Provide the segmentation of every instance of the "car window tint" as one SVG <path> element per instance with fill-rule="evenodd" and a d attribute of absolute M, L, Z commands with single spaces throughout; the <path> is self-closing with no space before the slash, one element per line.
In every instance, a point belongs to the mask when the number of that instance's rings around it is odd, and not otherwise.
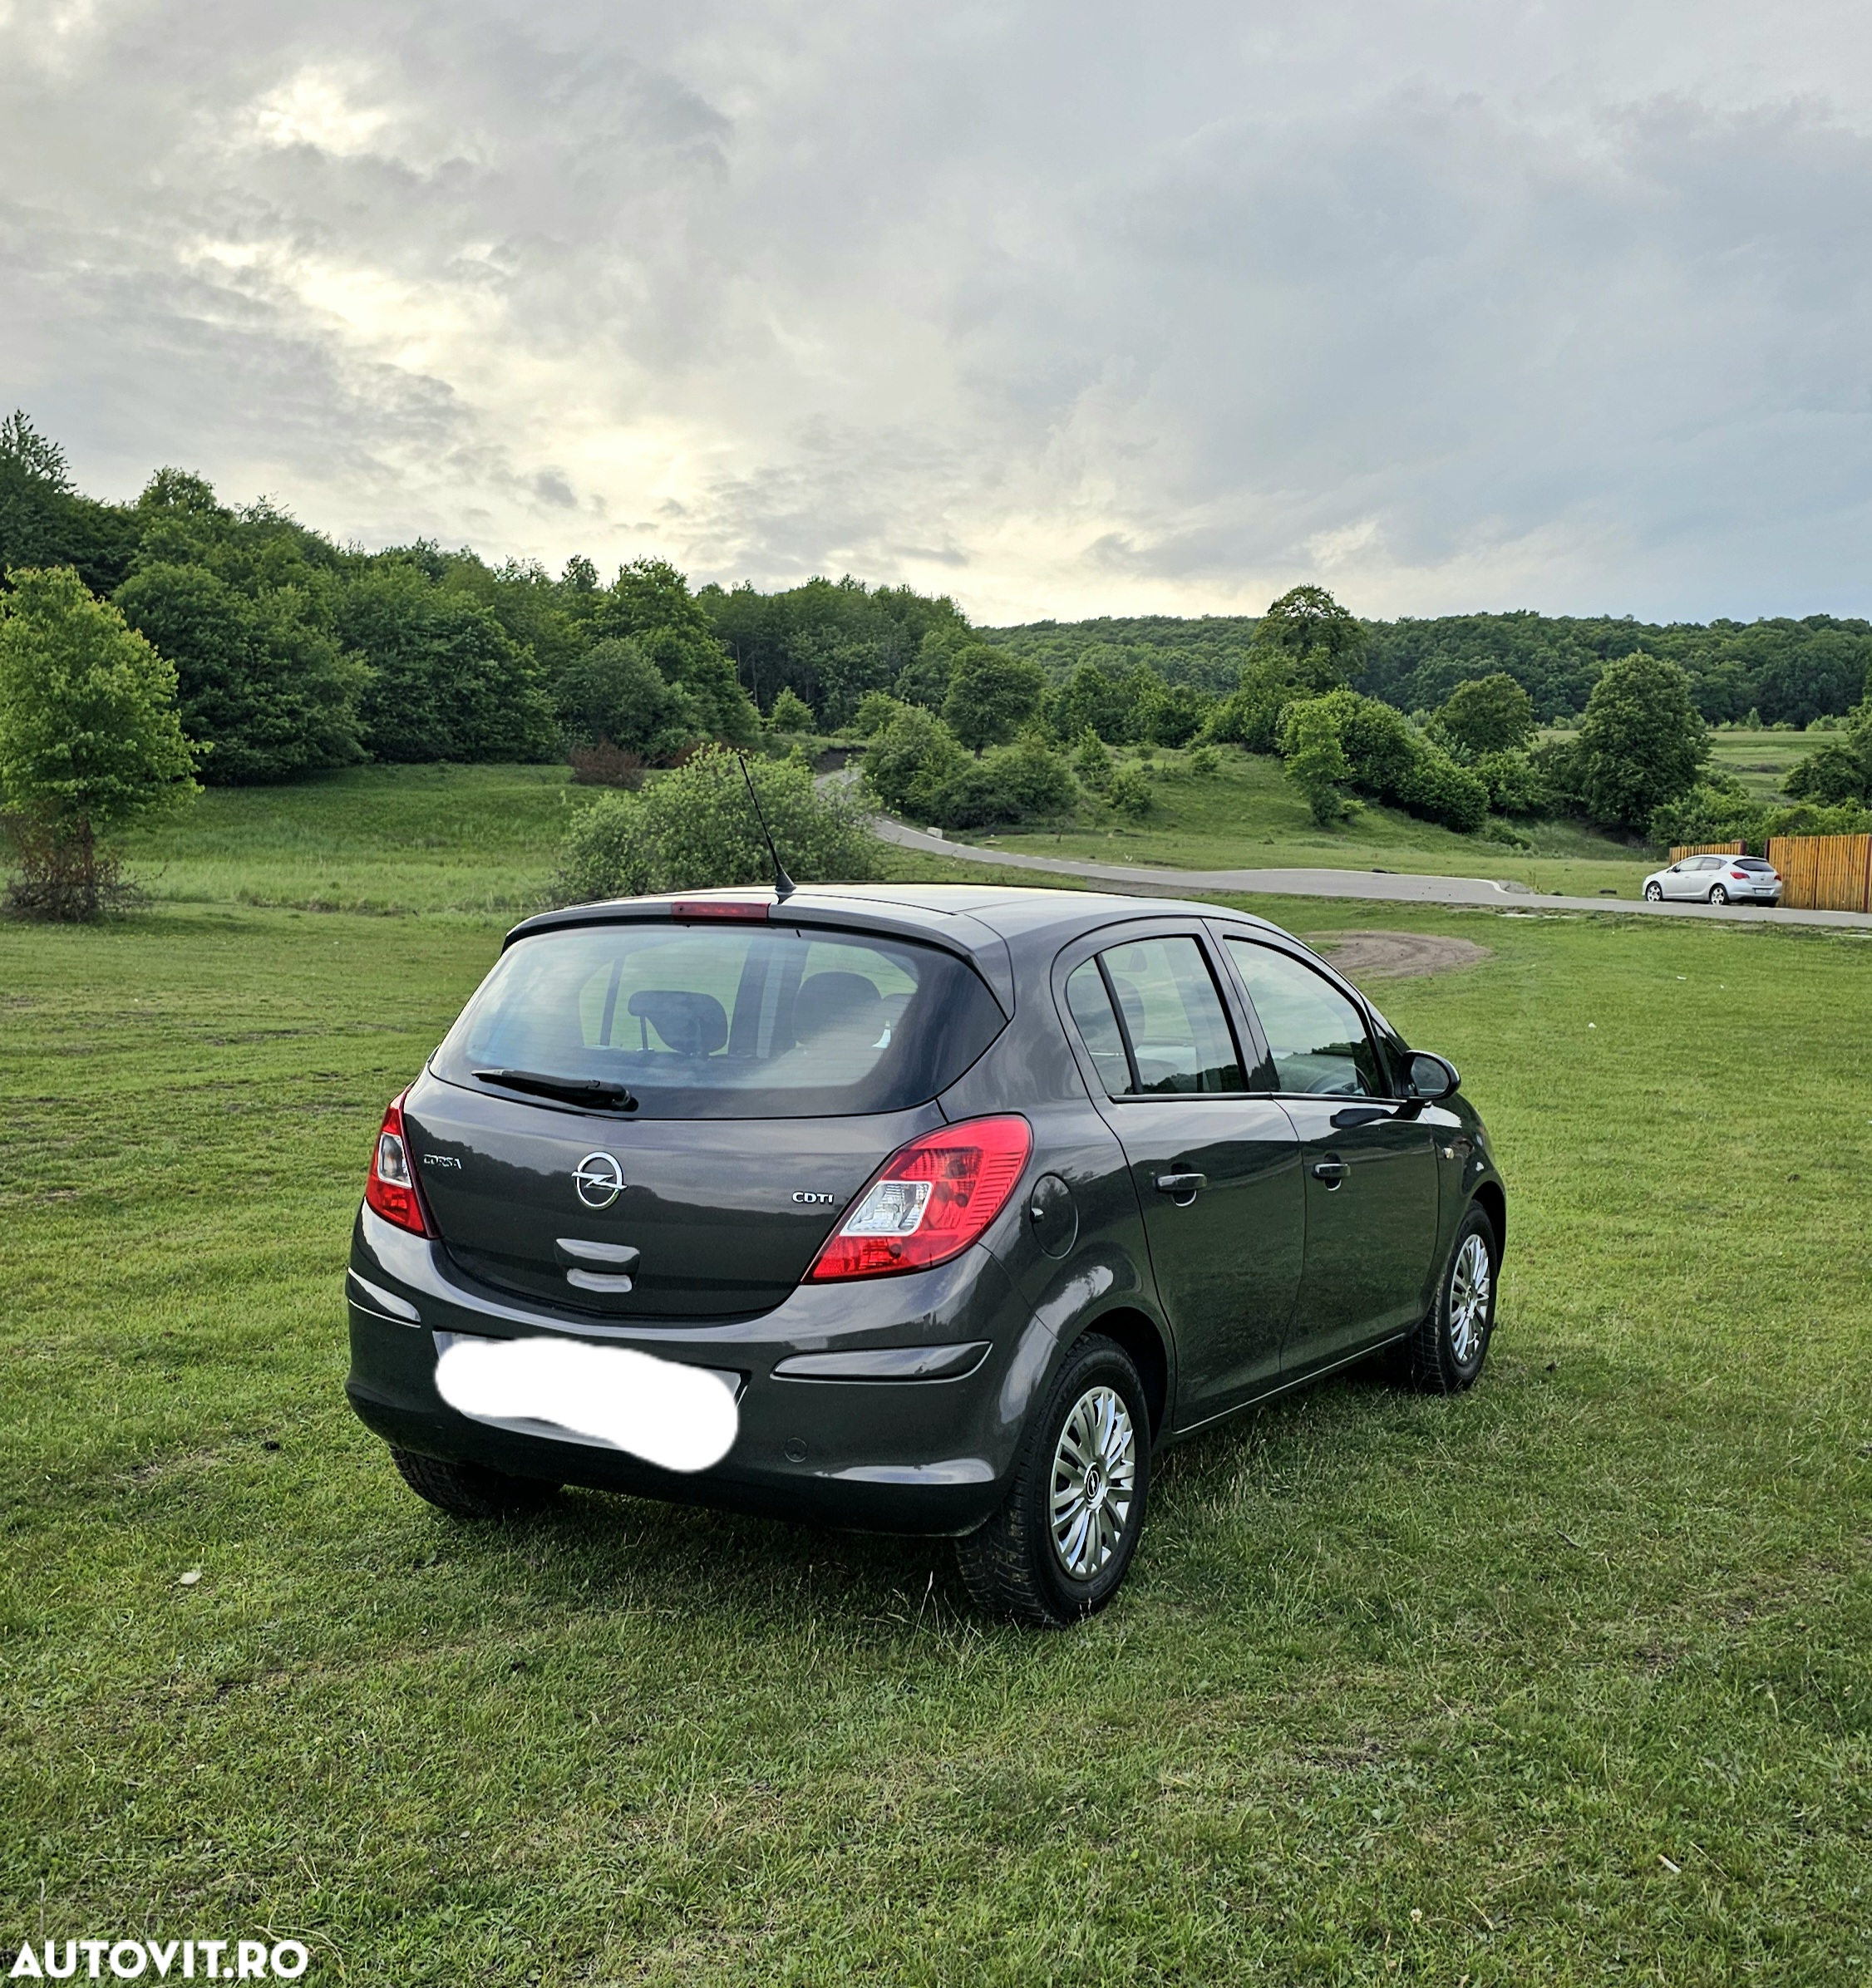
<path fill-rule="evenodd" d="M 892 1110 L 928 1100 L 974 1061 L 1005 1020 L 978 977 L 948 955 L 911 943 L 737 924 L 702 927 L 643 922 L 538 933 L 510 947 L 437 1054 L 436 1072 L 451 1082 L 476 1084 L 476 1070 L 503 1068 L 626 1085 L 644 1116 L 770 1117 Z"/>
<path fill-rule="evenodd" d="M 1131 1089 L 1131 1073 L 1124 1042 L 1106 985 L 1096 960 L 1089 960 L 1075 970 L 1067 980 L 1066 991 L 1069 1009 L 1109 1096 L 1118 1097 Z"/>
<path fill-rule="evenodd" d="M 1270 1050 L 1275 1088 L 1286 1094 L 1381 1095 L 1384 1089 L 1374 1050 L 1357 1007 L 1322 976 L 1291 957 L 1249 940 L 1229 939 L 1231 957 L 1247 987 Z"/>
<path fill-rule="evenodd" d="M 1241 1091 L 1246 1088 L 1239 1059 L 1221 1001 L 1199 943 L 1194 937 L 1177 937 L 1140 941 L 1111 949 L 1101 956 L 1131 1051 L 1139 1095 Z"/>

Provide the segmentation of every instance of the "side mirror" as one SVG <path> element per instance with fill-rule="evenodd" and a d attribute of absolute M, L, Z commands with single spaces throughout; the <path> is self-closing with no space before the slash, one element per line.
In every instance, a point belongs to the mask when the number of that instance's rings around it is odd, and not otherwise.
<path fill-rule="evenodd" d="M 1438 1102 L 1454 1095 L 1460 1085 L 1461 1076 L 1455 1066 L 1445 1059 L 1431 1052 L 1411 1052 L 1406 1067 L 1406 1076 L 1410 1095 L 1421 1102 Z"/>

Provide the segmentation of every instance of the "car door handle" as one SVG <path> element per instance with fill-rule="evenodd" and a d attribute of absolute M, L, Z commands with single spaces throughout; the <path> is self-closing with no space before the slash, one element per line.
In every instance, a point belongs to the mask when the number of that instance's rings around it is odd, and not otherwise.
<path fill-rule="evenodd" d="M 1313 1169 L 1313 1176 L 1327 1183 L 1329 1191 L 1336 1188 L 1348 1177 L 1352 1170 L 1349 1164 L 1337 1159 L 1328 1159 L 1316 1163 Z"/>
<path fill-rule="evenodd" d="M 1179 1206 L 1188 1206 L 1207 1183 L 1206 1175 L 1199 1172 L 1177 1172 L 1161 1174 L 1156 1177 L 1155 1183 L 1157 1191 L 1171 1196 Z"/>

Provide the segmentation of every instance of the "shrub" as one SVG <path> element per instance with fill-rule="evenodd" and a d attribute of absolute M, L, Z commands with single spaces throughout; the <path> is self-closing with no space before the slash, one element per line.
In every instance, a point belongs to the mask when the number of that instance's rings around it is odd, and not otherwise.
<path fill-rule="evenodd" d="M 1333 825 L 1347 812 L 1341 785 L 1351 780 L 1352 771 L 1329 698 L 1301 700 L 1289 706 L 1279 738 L 1288 776 L 1307 800 L 1313 821 L 1319 826 Z"/>
<path fill-rule="evenodd" d="M 575 784 L 622 788 L 634 791 L 642 786 L 645 775 L 645 763 L 641 755 L 613 745 L 609 740 L 603 739 L 589 747 L 574 746 L 568 755 Z"/>
<path fill-rule="evenodd" d="M 1074 772 L 1088 787 L 1102 791 L 1111 780 L 1113 772 L 1113 757 L 1098 733 L 1089 726 L 1081 731 L 1072 762 Z"/>
<path fill-rule="evenodd" d="M 865 779 L 882 805 L 912 820 L 943 824 L 942 794 L 968 763 L 968 755 L 939 718 L 921 707 L 906 707 L 873 741 L 865 757 Z"/>
<path fill-rule="evenodd" d="M 1137 767 L 1121 769 L 1113 775 L 1104 797 L 1115 812 L 1133 819 L 1141 819 L 1150 812 L 1155 803 L 1148 777 Z"/>
<path fill-rule="evenodd" d="M 1545 804 L 1546 794 L 1535 765 L 1525 751 L 1517 750 L 1482 753 L 1474 762 L 1473 770 L 1485 785 L 1489 805 L 1500 814 L 1525 815 L 1538 813 Z"/>
<path fill-rule="evenodd" d="M 1872 802 L 1872 704 L 1862 704 L 1850 715 L 1847 738 L 1830 741 L 1791 770 L 1783 785 L 1792 799 L 1828 805 Z"/>
<path fill-rule="evenodd" d="M 1219 755 L 1213 746 L 1204 744 L 1190 751 L 1186 763 L 1188 770 L 1198 778 L 1208 779 L 1219 773 L 1220 766 Z"/>
<path fill-rule="evenodd" d="M 635 794 L 619 792 L 600 796 L 577 815 L 568 834 L 555 891 L 561 903 L 661 892 L 771 881 L 771 864 L 736 754 L 710 746 Z M 801 760 L 749 762 L 748 770 L 783 864 L 796 882 L 869 879 L 879 875 L 881 847 L 850 795 L 818 787 Z"/>

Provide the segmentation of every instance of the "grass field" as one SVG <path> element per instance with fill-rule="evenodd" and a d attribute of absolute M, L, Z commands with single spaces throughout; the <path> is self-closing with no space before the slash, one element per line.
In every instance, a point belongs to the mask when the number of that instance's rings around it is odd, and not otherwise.
<path fill-rule="evenodd" d="M 1205 778 L 1190 773 L 1185 754 L 1158 750 L 1150 760 L 1154 810 L 1140 822 L 1103 820 L 1061 834 L 1050 830 L 969 837 L 1003 846 L 1107 861 L 1207 869 L 1244 867 L 1328 867 L 1513 878 L 1544 893 L 1593 895 L 1605 888 L 1637 898 L 1644 874 L 1657 864 L 1643 849 L 1569 822 L 1538 822 L 1519 829 L 1533 846 L 1525 851 L 1479 836 L 1465 836 L 1374 804 L 1365 804 L 1342 825 L 1320 829 L 1277 760 L 1232 750 L 1224 752 L 1218 772 Z M 1129 752 L 1116 755 L 1122 764 L 1140 763 Z"/>
<path fill-rule="evenodd" d="M 1711 733 L 1712 770 L 1738 777 L 1756 800 L 1778 803 L 1786 800 L 1783 785 L 1788 771 L 1825 745 L 1831 735 L 1821 733 L 1718 731 Z"/>
<path fill-rule="evenodd" d="M 1853 937 L 1801 930 L 1255 901 L 1303 932 L 1377 923 L 1478 939 L 1493 957 L 1470 972 L 1375 990 L 1411 1037 L 1451 1054 L 1491 1122 L 1514 1198 L 1500 1338 L 1483 1384 L 1457 1402 L 1400 1396 L 1364 1374 L 1268 1408 L 1169 1456 L 1134 1579 L 1107 1615 L 1052 1637 L 983 1627 L 966 1612 L 944 1551 L 584 1495 L 510 1530 L 457 1528 L 411 1498 L 344 1405 L 341 1272 L 365 1154 L 384 1100 L 411 1075 L 495 952 L 500 919 L 311 915 L 230 901 L 352 878 L 360 900 L 473 902 L 474 849 L 333 864 L 314 824 L 301 870 L 229 805 L 225 898 L 86 932 L 0 928 L 0 1346 L 7 1408 L 0 1436 L 0 1950 L 26 1938 L 303 1936 L 316 1983 L 1159 1982 L 1865 1982 L 1872 1962 L 1872 1385 L 1865 1356 L 1871 1105 L 1841 1076 L 1862 1063 L 1869 954 Z"/>

